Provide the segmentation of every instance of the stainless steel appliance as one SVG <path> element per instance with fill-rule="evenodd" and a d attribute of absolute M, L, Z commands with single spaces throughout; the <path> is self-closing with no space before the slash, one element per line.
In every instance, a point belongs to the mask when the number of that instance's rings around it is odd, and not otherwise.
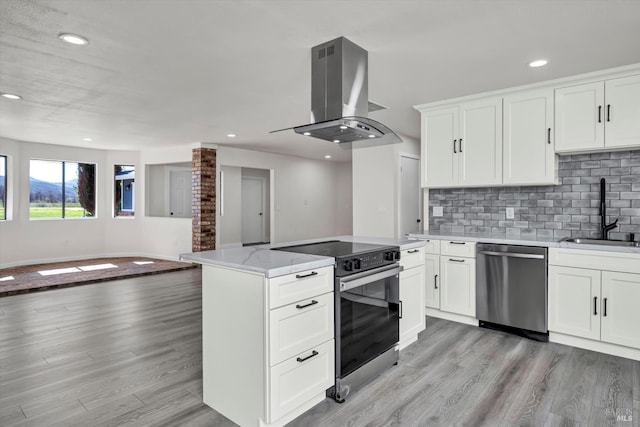
<path fill-rule="evenodd" d="M 479 243 L 476 248 L 476 314 L 481 326 L 501 329 L 542 341 L 548 341 L 547 310 L 547 247 L 537 247 Z"/>
<path fill-rule="evenodd" d="M 385 125 L 368 117 L 369 112 L 385 109 L 385 107 L 368 101 L 368 52 L 343 36 L 311 48 L 311 124 L 273 131 L 272 133 L 292 129 L 299 134 L 332 142 L 345 149 L 360 148 L 397 143 L 402 143 L 401 138 Z"/>
<path fill-rule="evenodd" d="M 400 251 L 398 247 L 335 241 L 329 241 L 304 245 L 276 248 L 278 250 L 300 253 L 330 256 L 335 258 L 335 354 L 336 360 L 335 385 L 327 394 L 341 403 L 351 391 L 361 386 L 398 362 L 399 322 L 401 315 L 401 302 L 399 298 L 399 274 L 402 269 L 399 265 Z"/>

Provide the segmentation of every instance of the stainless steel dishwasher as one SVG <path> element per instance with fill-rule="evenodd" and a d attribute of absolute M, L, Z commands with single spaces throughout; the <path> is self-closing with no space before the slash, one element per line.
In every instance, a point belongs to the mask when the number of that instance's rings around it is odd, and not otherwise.
<path fill-rule="evenodd" d="M 539 247 L 478 243 L 476 251 L 476 314 L 481 326 L 496 329 L 500 329 L 541 341 L 548 341 L 547 310 L 547 247 Z"/>

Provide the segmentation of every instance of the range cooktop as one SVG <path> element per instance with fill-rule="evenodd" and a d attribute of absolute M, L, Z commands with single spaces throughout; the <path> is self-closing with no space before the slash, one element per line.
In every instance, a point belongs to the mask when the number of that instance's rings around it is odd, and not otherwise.
<path fill-rule="evenodd" d="M 336 260 L 336 265 L 335 276 L 343 276 L 397 262 L 400 258 L 400 252 L 398 247 L 391 246 L 340 241 L 335 240 L 315 243 L 274 248 L 271 250 L 277 250 L 298 253 L 334 257 Z"/>
<path fill-rule="evenodd" d="M 323 242 L 274 248 L 274 250 L 279 250 L 291 252 L 336 257 L 342 257 L 377 251 L 393 250 L 396 247 L 379 245 L 340 241 L 327 241 Z"/>

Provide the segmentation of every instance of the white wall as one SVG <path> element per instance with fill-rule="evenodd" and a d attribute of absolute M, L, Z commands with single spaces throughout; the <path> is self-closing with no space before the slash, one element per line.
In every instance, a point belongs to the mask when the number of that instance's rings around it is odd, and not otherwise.
<path fill-rule="evenodd" d="M 351 234 L 351 217 L 347 215 L 349 210 L 343 207 L 339 208 L 339 199 L 344 203 L 344 195 L 338 188 L 351 187 L 350 172 L 350 164 L 307 159 L 268 153 L 219 146 L 217 154 L 218 165 L 232 166 L 248 168 L 269 169 L 273 171 L 271 198 L 274 214 L 271 220 L 273 243 L 292 241 L 341 234 Z M 218 240 L 220 235 L 220 228 L 218 228 Z"/>
<path fill-rule="evenodd" d="M 241 196 L 241 184 L 242 168 L 222 165 L 220 169 L 223 173 L 223 188 L 218 194 L 222 196 L 217 198 L 217 204 L 219 208 L 217 220 L 218 220 L 219 240 L 217 247 L 221 248 L 228 247 L 241 246 L 242 233 Z"/>
<path fill-rule="evenodd" d="M 353 196 L 353 236 L 370 236 L 394 238 L 399 238 L 398 234 L 399 184 L 399 158 L 402 153 L 420 156 L 420 141 L 401 135 L 403 143 L 369 148 L 354 149 L 352 154 Z"/>
<path fill-rule="evenodd" d="M 147 217 L 145 210 L 146 166 L 180 162 L 191 162 L 192 150 L 196 145 L 141 151 L 112 151 L 25 142 L 0 138 L 0 152 L 9 156 L 8 189 L 14 195 L 9 202 L 13 217 L 6 221 L 0 221 L 0 268 L 34 263 L 107 256 L 148 256 L 167 259 L 177 259 L 180 253 L 191 252 L 191 218 Z M 351 164 L 319 161 L 267 153 L 222 147 L 218 149 L 218 164 L 272 170 L 271 197 L 275 214 L 270 220 L 274 233 L 273 243 L 351 233 L 350 197 L 351 181 Z M 97 217 L 90 219 L 29 220 L 29 162 L 31 158 L 95 163 L 97 167 Z M 136 169 L 135 217 L 113 217 L 113 202 L 114 194 L 113 173 L 115 164 L 134 165 Z M 218 223 L 218 239 L 222 231 Z"/>

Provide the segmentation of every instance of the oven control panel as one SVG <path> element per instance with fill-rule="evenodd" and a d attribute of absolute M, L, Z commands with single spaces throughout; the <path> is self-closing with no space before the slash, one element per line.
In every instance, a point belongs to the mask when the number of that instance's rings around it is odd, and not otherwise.
<path fill-rule="evenodd" d="M 389 250 L 382 252 L 376 252 L 349 257 L 340 261 L 337 266 L 343 273 L 350 274 L 368 270 L 397 262 L 400 258 L 400 250 Z"/>

